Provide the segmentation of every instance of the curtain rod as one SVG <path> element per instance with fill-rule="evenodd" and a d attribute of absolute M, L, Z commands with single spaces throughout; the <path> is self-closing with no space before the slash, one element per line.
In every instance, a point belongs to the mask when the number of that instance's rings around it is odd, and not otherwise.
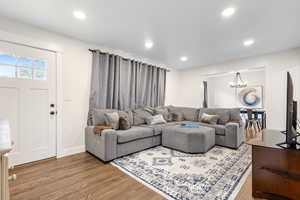
<path fill-rule="evenodd" d="M 154 66 L 153 64 L 148 64 L 142 61 L 140 61 L 130 58 L 126 58 L 122 56 L 112 53 L 106 52 L 104 52 L 98 49 L 87 49 L 91 52 L 97 52 L 97 51 L 101 53 L 102 54 L 107 54 L 114 55 L 122 57 L 122 59 L 131 61 L 135 61 L 140 62 L 140 63 Z M 160 68 L 164 69 L 168 72 L 172 71 L 171 70 L 167 68 L 163 67 L 157 67 Z"/>

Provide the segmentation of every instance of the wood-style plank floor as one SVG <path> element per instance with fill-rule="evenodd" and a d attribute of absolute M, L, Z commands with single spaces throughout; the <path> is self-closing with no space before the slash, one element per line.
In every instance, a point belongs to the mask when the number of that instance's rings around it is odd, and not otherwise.
<path fill-rule="evenodd" d="M 25 165 L 14 169 L 9 173 L 16 173 L 18 177 L 16 181 L 10 181 L 11 200 L 107 200 L 160 200 L 165 198 L 130 177 L 115 167 L 109 164 L 105 164 L 88 153 L 82 153 L 59 159 L 53 159 Z M 251 174 L 235 200 L 253 200 L 251 193 Z"/>

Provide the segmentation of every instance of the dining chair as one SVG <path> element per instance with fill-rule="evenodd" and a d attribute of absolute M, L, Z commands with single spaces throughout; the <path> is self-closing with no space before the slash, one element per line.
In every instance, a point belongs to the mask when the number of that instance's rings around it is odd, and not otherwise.
<path fill-rule="evenodd" d="M 258 115 L 254 113 L 252 109 L 247 109 L 247 115 L 246 124 L 245 128 L 247 133 L 251 132 L 249 131 L 256 133 L 260 132 L 262 129 L 262 127 L 258 118 Z"/>

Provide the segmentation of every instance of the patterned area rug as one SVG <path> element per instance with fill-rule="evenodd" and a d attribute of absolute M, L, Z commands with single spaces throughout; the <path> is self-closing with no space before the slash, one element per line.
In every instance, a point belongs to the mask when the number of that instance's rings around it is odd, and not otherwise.
<path fill-rule="evenodd" d="M 235 190 L 248 169 L 251 165 L 251 146 L 244 144 L 237 150 L 233 150 L 228 148 L 216 146 L 208 152 L 204 154 L 188 154 L 173 150 L 160 146 L 114 160 L 111 164 L 117 167 L 146 185 L 159 192 L 168 199 L 189 200 L 224 200 L 233 199 L 237 192 Z"/>

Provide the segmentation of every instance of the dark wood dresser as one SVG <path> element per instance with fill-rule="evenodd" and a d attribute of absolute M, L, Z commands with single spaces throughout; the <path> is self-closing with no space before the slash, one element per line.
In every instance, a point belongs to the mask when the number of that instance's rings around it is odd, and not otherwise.
<path fill-rule="evenodd" d="M 252 160 L 253 180 L 252 191 L 253 197 L 257 198 L 261 198 L 273 200 L 300 200 L 300 150 L 284 149 L 276 145 L 277 144 L 285 141 L 285 135 L 278 131 L 270 130 L 265 129 L 262 133 L 261 137 L 250 139 L 247 143 L 252 145 Z"/>

